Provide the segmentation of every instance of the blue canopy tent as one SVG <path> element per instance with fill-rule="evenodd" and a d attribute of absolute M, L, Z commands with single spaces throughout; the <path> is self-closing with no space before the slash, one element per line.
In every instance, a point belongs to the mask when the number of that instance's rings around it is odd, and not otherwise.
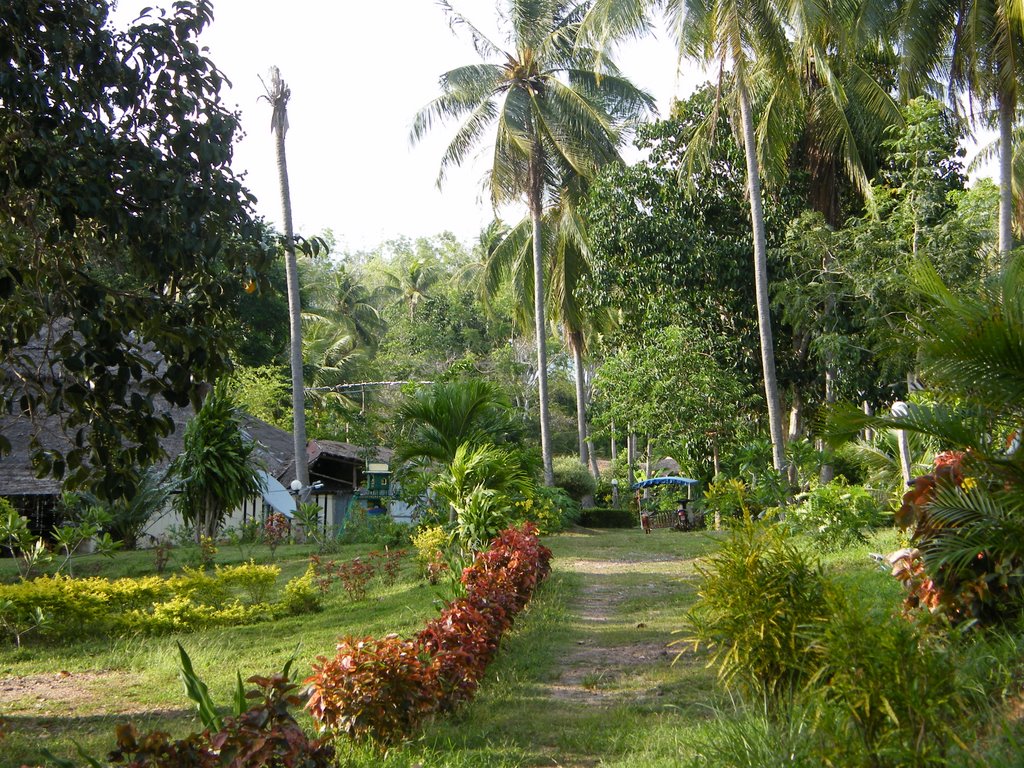
<path fill-rule="evenodd" d="M 688 497 L 690 496 L 692 487 L 699 483 L 696 479 L 672 476 L 665 476 L 646 479 L 633 484 L 630 489 L 637 491 L 637 501 L 640 513 L 642 527 L 649 532 L 650 527 L 661 528 L 673 527 L 678 530 L 694 530 L 697 525 L 696 513 L 687 510 L 688 499 L 680 500 L 680 509 L 673 513 L 665 510 L 658 511 L 647 509 L 639 491 L 657 486 L 677 486 L 686 488 Z M 703 526 L 702 515 L 700 525 Z"/>

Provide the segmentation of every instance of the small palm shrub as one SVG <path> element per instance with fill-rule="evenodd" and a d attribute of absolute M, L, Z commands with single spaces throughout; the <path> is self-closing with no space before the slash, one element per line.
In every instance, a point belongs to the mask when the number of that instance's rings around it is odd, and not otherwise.
<path fill-rule="evenodd" d="M 849 486 L 844 478 L 840 477 L 825 485 L 816 487 L 798 497 L 799 505 L 789 511 L 787 522 L 795 531 L 808 535 L 823 551 L 836 551 L 866 540 L 865 530 L 877 524 L 880 519 L 880 510 L 873 495 L 861 486 Z"/>
<path fill-rule="evenodd" d="M 772 695 L 790 690 L 808 676 L 807 652 L 830 615 L 833 589 L 819 563 L 795 546 L 783 529 L 775 525 L 747 520 L 734 528 L 719 550 L 697 567 L 702 579 L 697 601 L 686 617 L 694 647 L 706 646 L 723 682 L 759 695 Z"/>

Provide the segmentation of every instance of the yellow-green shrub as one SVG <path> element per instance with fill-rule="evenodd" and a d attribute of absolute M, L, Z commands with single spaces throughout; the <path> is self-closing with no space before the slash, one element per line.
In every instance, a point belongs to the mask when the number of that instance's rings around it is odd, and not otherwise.
<path fill-rule="evenodd" d="M 122 628 L 129 631 L 151 634 L 174 631 L 190 631 L 215 626 L 232 626 L 253 623 L 267 617 L 270 613 L 270 606 L 265 604 L 246 606 L 236 600 L 222 607 L 216 607 L 196 602 L 187 597 L 180 595 L 152 606 L 152 611 L 134 610 L 122 615 L 120 623 Z"/>
<path fill-rule="evenodd" d="M 280 605 L 285 613 L 293 615 L 319 611 L 322 607 L 322 596 L 316 585 L 316 570 L 311 562 L 303 575 L 289 580 L 284 587 L 284 593 Z"/>
<path fill-rule="evenodd" d="M 248 600 L 249 604 L 263 603 L 268 601 L 281 571 L 277 565 L 258 565 L 251 561 L 235 566 L 216 567 L 215 576 L 226 588 L 240 590 Z"/>
<path fill-rule="evenodd" d="M 229 598 L 229 592 L 226 585 L 215 573 L 210 573 L 198 568 L 192 568 L 185 566 L 181 573 L 170 577 L 168 581 L 172 594 L 179 597 L 184 597 L 202 604 L 213 606 L 223 605 Z"/>
<path fill-rule="evenodd" d="M 23 617 L 33 615 L 38 607 L 47 620 L 38 630 L 38 635 L 59 639 L 111 633 L 185 631 L 205 627 L 250 623 L 281 614 L 294 614 L 320 609 L 312 571 L 286 584 L 283 600 L 277 604 L 269 601 L 281 569 L 273 565 L 258 565 L 251 562 L 235 566 L 218 568 L 212 573 L 186 568 L 184 572 L 167 579 L 156 576 L 110 580 L 96 577 L 77 579 L 59 575 L 42 577 L 14 584 L 0 585 L 0 626 L 19 626 Z"/>
<path fill-rule="evenodd" d="M 428 573 L 428 567 L 437 561 L 449 543 L 449 534 L 440 526 L 422 527 L 412 538 L 412 542 L 417 551 L 417 562 L 421 577 L 426 577 Z"/>

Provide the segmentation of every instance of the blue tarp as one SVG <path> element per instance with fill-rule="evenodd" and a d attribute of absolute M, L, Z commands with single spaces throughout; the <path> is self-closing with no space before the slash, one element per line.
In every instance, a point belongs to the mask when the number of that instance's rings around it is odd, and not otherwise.
<path fill-rule="evenodd" d="M 641 481 L 631 486 L 632 490 L 646 488 L 659 485 L 695 485 L 698 481 L 694 479 L 681 477 L 656 477 Z"/>

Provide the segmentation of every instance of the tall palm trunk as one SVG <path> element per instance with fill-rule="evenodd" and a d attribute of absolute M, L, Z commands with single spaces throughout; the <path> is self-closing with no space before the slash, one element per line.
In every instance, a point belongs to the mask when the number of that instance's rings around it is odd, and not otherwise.
<path fill-rule="evenodd" d="M 575 385 L 578 431 L 579 454 L 580 462 L 584 467 L 588 467 L 589 457 L 586 423 L 586 402 L 584 374 L 582 351 L 582 334 L 578 331 L 567 331 L 567 337 L 573 356 L 575 371 Z"/>
<path fill-rule="evenodd" d="M 784 439 L 776 375 L 769 302 L 765 228 L 760 181 L 750 97 L 743 79 L 739 77 L 737 85 L 740 106 L 748 182 L 748 188 L 754 246 L 754 269 L 757 311 L 765 392 L 766 396 L 773 456 L 773 465 L 776 471 L 782 472 L 784 468 Z"/>
<path fill-rule="evenodd" d="M 1007 255 L 1013 249 L 1012 218 L 1013 211 L 1012 188 L 1012 173 L 1014 101 L 1007 95 L 1003 95 L 999 101 L 1000 180 L 999 205 L 999 240 L 998 244 L 1000 259 L 1005 263 Z"/>
<path fill-rule="evenodd" d="M 528 189 L 528 198 L 532 227 L 535 326 L 538 366 L 538 385 L 541 443 L 544 479 L 544 484 L 549 487 L 554 485 L 550 432 L 549 427 L 546 336 L 545 307 L 545 298 L 543 278 L 542 227 L 543 202 L 542 153 L 539 141 L 535 141 L 532 153 Z"/>
<path fill-rule="evenodd" d="M 292 381 L 293 436 L 295 475 L 304 487 L 309 485 L 308 464 L 307 460 L 301 325 L 301 308 L 288 175 L 285 147 L 285 135 L 288 127 L 287 114 L 287 102 L 291 92 L 280 77 L 279 70 L 275 66 L 271 71 L 271 88 L 267 93 L 273 108 L 272 129 L 276 136 L 276 156 L 282 206 L 282 215 L 285 231 L 286 274 L 290 327 L 290 361 Z"/>

